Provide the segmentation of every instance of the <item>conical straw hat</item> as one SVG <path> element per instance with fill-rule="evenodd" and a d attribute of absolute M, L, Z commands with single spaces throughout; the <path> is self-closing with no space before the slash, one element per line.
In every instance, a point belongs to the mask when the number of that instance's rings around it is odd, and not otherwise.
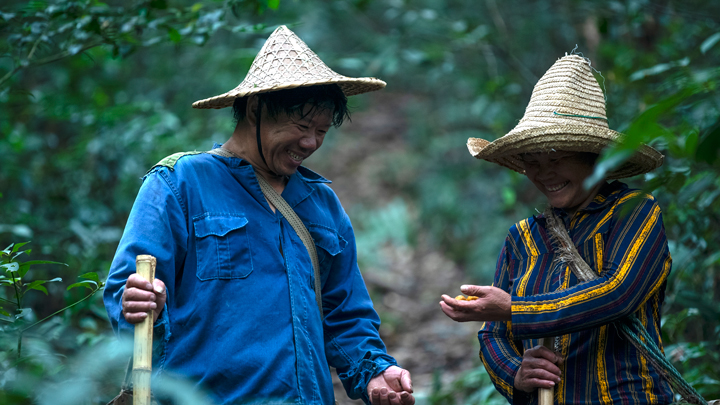
<path fill-rule="evenodd" d="M 387 85 L 384 81 L 374 78 L 352 78 L 341 75 L 332 70 L 295 34 L 285 26 L 280 26 L 269 37 L 251 65 L 250 69 L 242 83 L 232 90 L 220 95 L 194 102 L 192 106 L 200 109 L 213 108 L 217 109 L 232 106 L 236 98 L 261 93 L 307 86 L 337 83 L 346 96 L 350 96 L 381 89 Z"/>
<path fill-rule="evenodd" d="M 477 138 L 468 138 L 467 148 L 474 157 L 496 163 L 524 174 L 524 167 L 520 157 L 522 153 L 559 151 L 586 152 L 599 153 L 604 149 L 620 141 L 623 135 L 610 129 L 607 120 L 605 102 L 602 90 L 593 75 L 588 60 L 577 55 L 569 55 L 560 59 L 546 72 L 535 86 L 524 115 L 516 127 L 507 134 L 492 142 Z M 648 145 L 642 145 L 630 159 L 621 166 L 607 175 L 608 179 L 625 178 L 648 172 L 662 165 L 664 156 Z"/>

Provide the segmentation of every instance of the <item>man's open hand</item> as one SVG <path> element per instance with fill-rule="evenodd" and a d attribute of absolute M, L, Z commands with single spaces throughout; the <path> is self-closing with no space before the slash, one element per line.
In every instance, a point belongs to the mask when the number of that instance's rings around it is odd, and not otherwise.
<path fill-rule="evenodd" d="M 412 394 L 412 384 L 410 374 L 408 371 L 396 366 L 391 366 L 379 375 L 370 380 L 367 387 L 367 393 L 373 405 L 413 405 L 415 400 Z"/>

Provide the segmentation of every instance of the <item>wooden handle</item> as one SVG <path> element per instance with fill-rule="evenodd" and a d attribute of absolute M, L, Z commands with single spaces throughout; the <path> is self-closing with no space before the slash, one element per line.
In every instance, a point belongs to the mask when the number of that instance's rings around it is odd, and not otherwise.
<path fill-rule="evenodd" d="M 150 405 L 151 392 L 150 385 L 150 381 L 152 369 L 153 312 L 150 311 L 143 322 L 136 324 L 135 328 L 134 343 L 133 366 L 133 405 Z M 154 280 L 156 261 L 155 257 L 148 255 L 138 255 L 136 258 L 136 272 L 152 284 Z"/>
<path fill-rule="evenodd" d="M 538 388 L 538 401 L 539 405 L 553 405 L 554 399 L 554 388 Z M 546 337 L 541 339 L 544 346 L 554 352 L 554 337 Z"/>

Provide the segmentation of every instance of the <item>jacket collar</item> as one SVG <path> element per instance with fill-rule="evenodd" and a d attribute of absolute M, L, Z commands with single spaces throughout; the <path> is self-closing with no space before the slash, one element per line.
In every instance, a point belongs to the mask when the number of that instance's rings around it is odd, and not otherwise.
<path fill-rule="evenodd" d="M 626 184 L 618 181 L 614 181 L 610 183 L 605 182 L 588 206 L 578 211 L 579 212 L 592 212 L 602 210 L 611 205 L 619 198 L 628 187 Z M 568 225 L 569 218 L 567 213 L 565 210 L 557 208 L 553 208 L 556 215 Z M 543 216 L 532 216 L 545 228 L 545 220 Z"/>
<path fill-rule="evenodd" d="M 288 182 L 283 191 L 282 196 L 286 201 L 293 208 L 312 194 L 316 187 L 311 185 L 311 183 L 330 183 L 332 182 L 310 169 L 300 166 L 296 172 L 290 176 Z M 254 170 L 249 162 L 240 158 L 226 158 L 215 155 L 212 155 L 223 161 L 229 168 L 238 169 L 246 176 L 252 176 L 252 190 L 260 193 L 255 198 L 264 205 L 265 203 L 264 198 L 256 177 Z M 221 146 L 220 144 L 214 143 L 213 149 Z"/>

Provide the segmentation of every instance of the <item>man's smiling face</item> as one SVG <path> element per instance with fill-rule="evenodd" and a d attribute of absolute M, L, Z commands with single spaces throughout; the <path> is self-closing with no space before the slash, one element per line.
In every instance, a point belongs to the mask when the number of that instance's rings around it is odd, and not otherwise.
<path fill-rule="evenodd" d="M 320 148 L 324 140 L 325 135 L 332 125 L 332 113 L 329 109 L 313 110 L 311 106 L 306 106 L 302 114 L 290 116 L 280 112 L 276 118 L 263 118 L 261 126 L 261 136 L 264 153 L 268 169 L 278 175 L 289 176 L 295 173 L 302 162 Z"/>

